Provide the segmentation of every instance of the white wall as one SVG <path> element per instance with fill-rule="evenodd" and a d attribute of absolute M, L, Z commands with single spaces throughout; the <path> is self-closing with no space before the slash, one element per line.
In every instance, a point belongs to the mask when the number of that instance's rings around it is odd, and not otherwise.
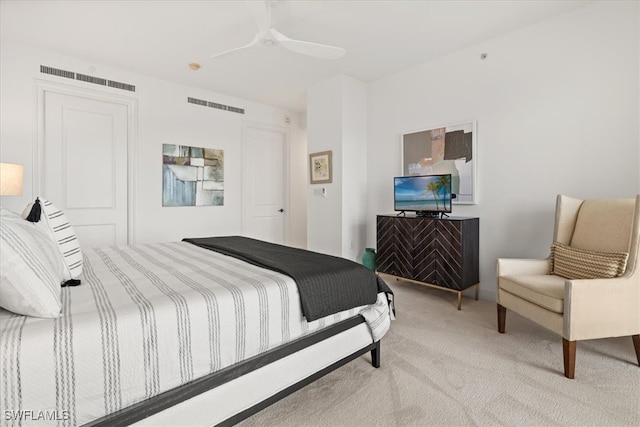
<path fill-rule="evenodd" d="M 367 130 L 367 86 L 362 82 L 344 75 L 343 80 L 343 94 L 342 111 L 343 121 L 342 202 L 343 211 L 342 230 L 342 256 L 352 260 L 359 260 L 363 254 L 366 244 L 367 206 Z"/>
<path fill-rule="evenodd" d="M 332 151 L 332 184 L 316 184 L 307 186 L 307 245 L 309 250 L 340 256 L 342 251 L 342 174 L 341 170 L 342 160 L 342 76 L 335 77 L 319 82 L 308 90 L 307 97 L 307 141 L 309 153 Z M 326 197 L 322 197 L 318 192 L 322 188 L 326 189 Z"/>
<path fill-rule="evenodd" d="M 639 15 L 637 2 L 599 2 L 373 82 L 369 90 L 368 147 L 369 207 L 367 234 L 368 245 L 375 245 L 375 214 L 393 212 L 392 176 L 400 174 L 400 135 L 404 132 L 469 120 L 477 120 L 478 201 L 477 205 L 454 205 L 454 216 L 480 216 L 480 259 L 481 297 L 495 299 L 495 261 L 497 257 L 547 257 L 552 237 L 555 196 L 560 193 L 584 198 L 631 197 L 640 192 L 639 47 Z M 479 60 L 482 52 L 489 53 L 486 61 Z"/>
<path fill-rule="evenodd" d="M 3 197 L 2 205 L 18 212 L 36 196 L 32 180 L 33 148 L 36 132 L 35 80 L 39 79 L 132 97 L 137 100 L 138 121 L 137 132 L 137 161 L 135 169 L 136 190 L 135 221 L 135 241 L 140 243 L 179 240 L 184 237 L 235 234 L 241 233 L 241 149 L 243 120 L 281 126 L 285 115 L 292 117 L 291 134 L 291 201 L 289 241 L 297 246 L 306 246 L 306 210 L 302 205 L 306 204 L 306 169 L 299 165 L 307 159 L 304 132 L 299 130 L 298 115 L 292 112 L 183 85 L 160 80 L 123 70 L 12 43 L 3 39 L 1 44 L 0 71 L 0 159 L 4 162 L 21 163 L 25 165 L 25 184 L 23 197 Z M 220 207 L 162 207 L 162 143 L 168 143 L 225 149 L 225 204 Z M 96 76 L 133 84 L 137 87 L 133 93 L 39 73 L 40 64 L 90 74 L 90 67 L 94 67 Z M 189 104 L 185 101 L 189 96 L 244 108 L 244 115 Z"/>
<path fill-rule="evenodd" d="M 290 178 L 288 184 L 290 198 L 289 209 L 289 224 L 287 240 L 289 245 L 296 247 L 303 248 L 307 248 L 307 193 L 306 193 L 309 174 L 308 169 L 308 155 L 307 142 L 306 119 L 305 115 L 300 114 L 295 118 L 301 127 L 292 129 L 291 134 L 291 139 L 293 142 L 290 146 Z"/>
<path fill-rule="evenodd" d="M 308 140 L 308 149 L 310 153 L 332 150 L 333 163 L 333 179 L 331 184 L 319 184 L 309 185 L 307 191 L 308 203 L 307 231 L 308 249 L 358 261 L 364 250 L 366 225 L 367 183 L 366 154 L 367 148 L 367 87 L 363 82 L 344 75 L 337 75 L 318 83 L 308 90 L 307 110 Z M 322 188 L 326 189 L 326 197 L 322 197 Z"/>

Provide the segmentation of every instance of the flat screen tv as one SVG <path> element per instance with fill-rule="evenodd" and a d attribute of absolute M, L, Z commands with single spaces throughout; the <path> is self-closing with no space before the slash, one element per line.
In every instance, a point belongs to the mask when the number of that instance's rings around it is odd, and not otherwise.
<path fill-rule="evenodd" d="M 441 216 L 452 211 L 452 198 L 456 198 L 451 194 L 451 174 L 443 174 L 439 175 L 429 175 L 394 177 L 394 208 L 396 211 L 413 212 L 420 216 L 436 217 Z"/>

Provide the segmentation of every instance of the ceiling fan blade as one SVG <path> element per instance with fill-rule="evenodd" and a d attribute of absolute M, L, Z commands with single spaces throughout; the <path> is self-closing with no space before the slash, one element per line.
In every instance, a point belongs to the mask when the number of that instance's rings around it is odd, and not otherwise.
<path fill-rule="evenodd" d="M 261 38 L 260 34 L 256 34 L 251 42 L 243 46 L 224 51 L 210 56 L 210 58 L 215 58 L 223 56 L 231 53 L 237 51 L 245 49 L 253 46 L 257 44 L 261 39 Z"/>
<path fill-rule="evenodd" d="M 273 28 L 269 29 L 274 38 L 286 48 L 298 53 L 323 59 L 337 59 L 341 57 L 346 53 L 345 49 L 338 47 L 311 42 L 291 39 Z"/>
<path fill-rule="evenodd" d="M 260 3 L 254 3 L 255 6 L 253 7 L 252 12 L 253 17 L 259 29 L 260 36 L 264 36 L 269 33 L 269 28 L 271 28 L 272 22 L 272 13 L 273 5 L 266 0 L 265 5 L 260 5 Z"/>

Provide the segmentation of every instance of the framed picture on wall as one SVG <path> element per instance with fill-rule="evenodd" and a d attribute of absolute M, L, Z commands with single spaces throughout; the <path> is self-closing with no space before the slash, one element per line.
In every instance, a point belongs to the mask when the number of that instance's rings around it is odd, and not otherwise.
<path fill-rule="evenodd" d="M 476 142 L 476 121 L 468 121 L 421 130 L 403 134 L 401 144 L 402 173 L 404 176 L 419 175 L 452 174 L 452 193 L 456 194 L 453 204 L 477 204 L 476 177 L 476 159 L 477 155 Z"/>
<path fill-rule="evenodd" d="M 162 207 L 190 206 L 224 206 L 224 150 L 173 144 L 163 144 L 163 174 Z"/>
<path fill-rule="evenodd" d="M 313 184 L 332 183 L 332 151 L 323 151 L 309 154 L 310 164 L 310 183 Z"/>

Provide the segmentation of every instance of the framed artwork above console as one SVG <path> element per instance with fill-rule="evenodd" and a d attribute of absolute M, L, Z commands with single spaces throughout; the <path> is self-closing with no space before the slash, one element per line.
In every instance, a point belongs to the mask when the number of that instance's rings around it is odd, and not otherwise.
<path fill-rule="evenodd" d="M 477 153 L 476 142 L 476 121 L 467 121 L 415 131 L 403 134 L 401 144 L 402 173 L 404 176 L 419 175 L 452 174 L 452 192 L 458 196 L 453 200 L 453 204 L 477 204 L 476 177 L 476 157 Z"/>

